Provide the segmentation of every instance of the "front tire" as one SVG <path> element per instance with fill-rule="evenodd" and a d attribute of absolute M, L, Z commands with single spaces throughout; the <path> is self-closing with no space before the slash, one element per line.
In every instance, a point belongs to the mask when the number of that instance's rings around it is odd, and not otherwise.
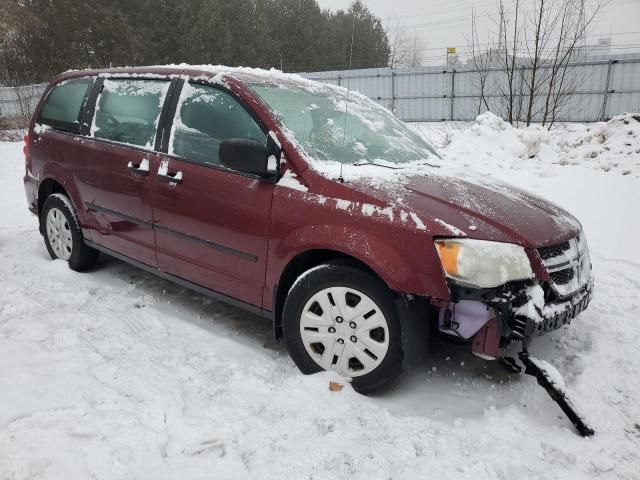
<path fill-rule="evenodd" d="M 99 254 L 98 250 L 86 246 L 75 211 L 68 197 L 61 194 L 51 194 L 45 201 L 41 215 L 41 223 L 46 247 L 51 258 L 67 261 L 71 270 L 82 271 L 96 264 Z"/>
<path fill-rule="evenodd" d="M 379 279 L 370 274 L 352 266 L 328 263 L 310 270 L 298 279 L 290 290 L 283 309 L 283 332 L 290 355 L 300 370 L 307 375 L 324 370 L 333 370 L 350 379 L 355 390 L 363 394 L 368 394 L 386 388 L 397 380 L 402 370 L 401 327 L 395 307 L 393 294 Z"/>

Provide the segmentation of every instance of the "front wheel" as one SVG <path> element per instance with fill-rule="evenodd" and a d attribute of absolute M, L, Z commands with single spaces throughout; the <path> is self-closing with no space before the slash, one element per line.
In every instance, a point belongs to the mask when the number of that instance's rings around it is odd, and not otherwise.
<path fill-rule="evenodd" d="M 52 259 L 59 259 L 68 262 L 70 268 L 77 271 L 87 269 L 95 264 L 99 255 L 98 251 L 86 245 L 73 207 L 68 197 L 61 194 L 51 194 L 45 201 L 41 215 L 42 229 L 47 249 Z"/>
<path fill-rule="evenodd" d="M 401 331 L 391 291 L 375 276 L 356 268 L 340 264 L 326 264 L 308 271 L 299 278 L 291 289 L 284 305 L 283 318 L 284 335 L 290 355 L 301 371 L 307 375 L 323 370 L 333 370 L 346 378 L 352 379 L 352 385 L 358 392 L 366 394 L 381 390 L 391 384 L 400 376 L 402 366 Z"/>

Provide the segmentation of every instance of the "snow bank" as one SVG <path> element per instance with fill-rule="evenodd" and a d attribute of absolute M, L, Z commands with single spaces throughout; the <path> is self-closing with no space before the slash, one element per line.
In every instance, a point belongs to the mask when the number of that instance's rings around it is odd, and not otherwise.
<path fill-rule="evenodd" d="M 640 114 L 625 114 L 617 116 L 609 121 L 589 124 L 557 124 L 550 130 L 539 125 L 520 128 L 515 128 L 489 111 L 477 117 L 476 121 L 466 128 L 459 128 L 451 123 L 445 126 L 448 130 L 443 136 L 441 124 L 410 124 L 410 126 L 435 143 L 446 138 L 442 152 L 446 159 L 482 170 L 483 166 L 500 166 L 504 168 L 521 168 L 524 162 L 531 162 L 535 168 L 543 169 L 550 164 L 567 165 L 580 165 L 625 175 L 640 176 Z"/>
<path fill-rule="evenodd" d="M 629 113 L 614 117 L 610 121 L 591 124 L 569 124 L 558 130 L 550 130 L 552 148 L 560 159 L 559 163 L 577 165 L 581 164 L 590 165 L 603 170 L 636 175 L 640 174 L 640 113 L 633 114 Z"/>

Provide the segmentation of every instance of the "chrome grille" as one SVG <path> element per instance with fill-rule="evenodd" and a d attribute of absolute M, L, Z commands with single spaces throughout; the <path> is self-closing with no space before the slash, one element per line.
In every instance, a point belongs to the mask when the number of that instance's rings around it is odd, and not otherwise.
<path fill-rule="evenodd" d="M 580 235 L 568 241 L 555 245 L 537 248 L 537 251 L 551 279 L 551 285 L 556 294 L 560 297 L 566 297 L 571 295 L 588 282 L 591 275 L 591 265 L 587 243 L 582 233 Z"/>
<path fill-rule="evenodd" d="M 550 273 L 550 276 L 554 283 L 558 285 L 565 285 L 569 283 L 575 276 L 575 271 L 571 268 L 553 272 Z"/>
<path fill-rule="evenodd" d="M 539 248 L 538 252 L 542 260 L 547 260 L 562 255 L 563 251 L 564 252 L 570 249 L 570 245 L 569 241 L 560 244 L 544 247 Z"/>

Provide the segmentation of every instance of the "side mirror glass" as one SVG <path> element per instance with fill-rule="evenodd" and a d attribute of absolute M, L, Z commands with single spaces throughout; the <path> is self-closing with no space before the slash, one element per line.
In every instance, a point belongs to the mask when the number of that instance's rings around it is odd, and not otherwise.
<path fill-rule="evenodd" d="M 219 150 L 219 157 L 221 164 L 231 169 L 242 172 L 262 176 L 272 176 L 275 172 L 269 171 L 268 164 L 268 160 L 269 156 L 267 147 L 263 144 L 255 140 L 240 138 L 225 139 L 220 145 Z"/>

